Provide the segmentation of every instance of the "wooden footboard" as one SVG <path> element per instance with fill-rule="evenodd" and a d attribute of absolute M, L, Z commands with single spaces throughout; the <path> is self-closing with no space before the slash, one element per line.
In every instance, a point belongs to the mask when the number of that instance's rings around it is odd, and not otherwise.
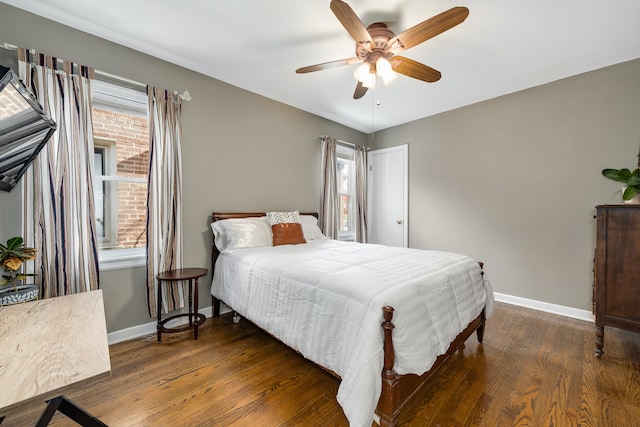
<path fill-rule="evenodd" d="M 483 343 L 484 331 L 486 319 L 486 308 L 474 319 L 468 325 L 451 343 L 446 352 L 437 358 L 430 370 L 419 376 L 414 374 L 398 375 L 393 368 L 395 363 L 395 353 L 393 344 L 392 333 L 394 326 L 392 322 L 394 307 L 386 306 L 382 308 L 384 321 L 381 325 L 384 331 L 384 363 L 382 373 L 382 390 L 376 412 L 380 419 L 380 427 L 392 427 L 397 425 L 399 415 L 401 410 L 421 388 L 446 360 L 461 347 L 464 343 L 475 331 L 479 342 Z M 481 275 L 484 275 L 483 267 L 484 263 L 478 262 L 481 269 Z"/>
<path fill-rule="evenodd" d="M 414 374 L 398 375 L 393 368 L 395 363 L 395 354 L 392 336 L 392 331 L 395 327 L 392 321 L 394 309 L 388 305 L 382 308 L 384 320 L 381 325 L 384 331 L 384 361 L 382 373 L 382 388 L 376 412 L 380 419 L 380 427 L 396 427 L 401 410 L 436 372 L 440 366 L 444 364 L 447 359 L 458 350 L 471 335 L 476 332 L 478 341 L 482 343 L 486 318 L 484 309 L 453 341 L 446 352 L 437 358 L 430 370 L 419 376 Z M 220 300 L 214 297 L 214 317 L 220 314 Z M 336 373 L 329 371 L 333 375 L 340 378 Z"/>
<path fill-rule="evenodd" d="M 482 342 L 486 318 L 485 309 L 473 320 L 469 324 L 453 341 L 446 352 L 438 357 L 430 370 L 420 376 L 412 374 L 404 375 L 397 374 L 394 369 L 395 357 L 392 336 L 393 325 L 392 320 L 394 309 L 388 305 L 382 308 L 384 320 L 382 326 L 384 333 L 384 364 L 382 372 L 382 391 L 376 411 L 380 419 L 380 427 L 392 427 L 397 425 L 398 417 L 402 409 L 446 360 L 461 347 L 464 343 L 475 331 L 479 342 Z"/>

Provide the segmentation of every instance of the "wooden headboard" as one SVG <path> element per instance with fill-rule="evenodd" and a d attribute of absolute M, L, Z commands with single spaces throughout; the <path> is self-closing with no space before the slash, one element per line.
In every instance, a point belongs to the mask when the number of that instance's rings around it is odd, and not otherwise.
<path fill-rule="evenodd" d="M 255 217 L 261 217 L 266 215 L 265 212 L 241 213 L 225 213 L 213 212 L 212 215 L 213 222 L 226 219 L 242 218 Z M 309 213 L 304 212 L 300 212 L 300 215 L 312 215 L 319 219 L 319 215 L 317 212 Z"/>

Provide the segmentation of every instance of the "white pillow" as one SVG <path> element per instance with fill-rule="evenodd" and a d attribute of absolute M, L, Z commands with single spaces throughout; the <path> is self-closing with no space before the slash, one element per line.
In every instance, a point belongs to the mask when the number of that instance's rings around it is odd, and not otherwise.
<path fill-rule="evenodd" d="M 300 221 L 302 225 L 304 236 L 307 241 L 312 240 L 323 239 L 328 238 L 323 234 L 318 226 L 318 220 L 315 216 L 311 215 L 300 215 Z"/>
<path fill-rule="evenodd" d="M 282 223 L 300 223 L 299 215 L 299 211 L 293 211 L 291 212 L 266 212 L 266 215 L 271 226 L 272 225 Z"/>
<path fill-rule="evenodd" d="M 221 253 L 230 253 L 239 249 L 255 247 L 272 246 L 272 236 L 269 223 L 265 217 L 257 218 L 236 218 L 217 221 L 211 224 L 214 235 L 215 245 Z"/>

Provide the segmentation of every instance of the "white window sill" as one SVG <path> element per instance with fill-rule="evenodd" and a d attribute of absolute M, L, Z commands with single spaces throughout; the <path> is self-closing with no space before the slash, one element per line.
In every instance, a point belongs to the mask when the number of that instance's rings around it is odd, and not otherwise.
<path fill-rule="evenodd" d="M 137 248 L 133 249 L 105 250 L 99 252 L 99 265 L 100 271 L 123 269 L 145 266 L 146 262 L 146 253 L 145 248 Z"/>
<path fill-rule="evenodd" d="M 355 241 L 355 232 L 351 231 L 353 232 L 339 232 L 338 235 L 338 240 L 345 241 L 351 241 L 351 242 Z"/>

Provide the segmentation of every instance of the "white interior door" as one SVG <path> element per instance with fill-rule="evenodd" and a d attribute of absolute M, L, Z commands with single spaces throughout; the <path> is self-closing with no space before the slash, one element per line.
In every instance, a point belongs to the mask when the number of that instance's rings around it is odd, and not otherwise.
<path fill-rule="evenodd" d="M 390 246 L 408 247 L 408 144 L 377 150 L 368 151 L 368 174 L 367 178 L 368 188 L 368 242 L 383 244 Z"/>

